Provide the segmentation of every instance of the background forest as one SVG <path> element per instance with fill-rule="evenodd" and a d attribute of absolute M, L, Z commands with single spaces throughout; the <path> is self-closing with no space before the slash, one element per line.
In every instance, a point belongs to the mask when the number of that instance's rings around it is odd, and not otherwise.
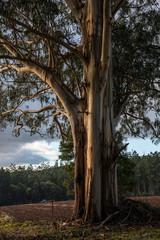
<path fill-rule="evenodd" d="M 43 163 L 35 169 L 32 165 L 28 166 L 21 166 L 11 165 L 9 168 L 0 168 L 0 205 L 8 205 L 17 204 L 34 203 L 39 202 L 45 199 L 49 201 L 54 199 L 55 201 L 73 199 L 74 197 L 74 172 L 73 151 L 72 138 L 68 142 L 61 141 L 60 145 L 60 149 L 59 161 L 56 162 L 54 166 L 50 166 L 47 164 Z M 117 162 L 119 196 L 137 196 L 160 195 L 160 152 L 151 153 L 148 155 L 139 156 L 136 152 L 130 153 L 123 151 L 120 155 Z"/>

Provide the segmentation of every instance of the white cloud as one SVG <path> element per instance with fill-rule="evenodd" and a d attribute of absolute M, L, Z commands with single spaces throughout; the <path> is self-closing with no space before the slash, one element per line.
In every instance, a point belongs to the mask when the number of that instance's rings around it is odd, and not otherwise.
<path fill-rule="evenodd" d="M 28 143 L 24 144 L 22 147 L 23 150 L 28 150 L 33 152 L 33 154 L 34 154 L 45 157 L 46 158 L 49 160 L 53 160 L 54 159 L 56 160 L 58 158 L 58 154 L 56 150 L 55 149 L 54 150 L 52 146 L 48 145 L 48 143 L 44 141 L 34 141 L 36 142 Z"/>
<path fill-rule="evenodd" d="M 35 164 L 39 165 L 42 162 L 48 162 L 48 159 L 47 159 L 43 156 L 38 155 L 33 152 L 28 150 L 18 149 L 16 150 L 18 151 L 14 151 L 14 154 L 12 151 L 8 150 L 8 152 L 4 153 L 0 153 L 0 167 L 7 167 L 11 165 L 12 164 L 20 165 L 31 164 Z"/>
<path fill-rule="evenodd" d="M 37 135 L 31 136 L 27 133 L 23 133 L 18 137 L 13 137 L 12 134 L 12 130 L 8 127 L 4 132 L 0 132 L 0 167 L 7 167 L 11 165 L 12 163 L 18 165 L 31 164 L 35 164 L 39 165 L 42 162 L 48 162 L 48 160 L 52 166 L 56 162 L 54 161 L 58 159 L 58 151 L 59 141 L 54 141 L 49 138 L 43 138 L 43 139 Z"/>

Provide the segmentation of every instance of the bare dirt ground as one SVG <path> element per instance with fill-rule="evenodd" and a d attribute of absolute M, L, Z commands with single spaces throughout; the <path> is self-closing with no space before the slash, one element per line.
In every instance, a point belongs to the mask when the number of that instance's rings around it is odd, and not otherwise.
<path fill-rule="evenodd" d="M 147 196 L 145 197 L 132 197 L 131 199 L 138 201 L 144 202 L 150 205 L 155 208 L 160 208 L 160 196 Z"/>
<path fill-rule="evenodd" d="M 28 204 L 22 205 L 2 206 L 0 208 L 0 215 L 5 214 L 6 214 L 12 217 L 18 222 L 22 222 L 27 220 L 34 221 L 44 220 L 47 221 L 65 221 L 71 217 L 73 209 L 74 201 L 60 201 L 58 202 L 54 202 L 53 205 L 53 209 L 52 207 L 52 203 L 48 203 Z M 131 199 L 144 202 L 149 204 L 154 207 L 159 208 L 160 208 L 160 196 L 153 196 L 151 197 L 132 197 Z"/>
<path fill-rule="evenodd" d="M 18 222 L 22 222 L 27 220 L 34 221 L 44 220 L 47 221 L 65 221 L 70 217 L 72 216 L 73 207 L 74 201 L 61 201 L 57 202 L 53 202 L 53 209 L 52 207 L 52 203 L 45 203 L 29 204 L 19 205 L 5 206 L 1 206 L 0 209 L 0 215 L 5 213 L 6 214 L 12 217 Z"/>

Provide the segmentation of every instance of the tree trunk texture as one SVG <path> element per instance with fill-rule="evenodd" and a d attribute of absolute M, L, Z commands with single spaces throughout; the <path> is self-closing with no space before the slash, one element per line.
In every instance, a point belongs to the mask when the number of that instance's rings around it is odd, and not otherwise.
<path fill-rule="evenodd" d="M 88 58 L 88 66 L 84 68 L 84 96 L 85 102 L 82 103 L 80 111 L 76 114 L 71 114 L 70 122 L 73 136 L 75 156 L 75 200 L 74 213 L 75 217 L 83 217 L 85 221 L 89 220 L 93 221 L 100 220 L 105 217 L 107 208 L 118 205 L 117 189 L 116 166 L 116 160 L 114 138 L 114 128 L 113 103 L 113 88 L 111 68 L 111 22 L 109 12 L 109 1 L 89 0 L 87 3 L 84 10 L 82 21 L 83 46 L 84 56 Z M 108 10 L 103 11 L 104 8 Z"/>
<path fill-rule="evenodd" d="M 118 204 L 116 171 L 115 157 L 113 116 L 112 109 L 112 94 L 110 94 L 110 84 L 103 89 L 103 92 L 97 85 L 98 74 L 94 71 L 92 65 L 92 72 L 88 71 L 90 79 L 93 77 L 95 78 L 90 84 L 87 90 L 88 101 L 87 105 L 88 107 L 84 113 L 80 113 L 75 122 L 75 120 L 71 123 L 74 144 L 75 158 L 75 204 L 74 213 L 75 217 L 82 217 L 83 215 L 85 221 L 90 220 L 99 220 L 105 216 L 105 210 L 109 207 L 115 206 Z"/>

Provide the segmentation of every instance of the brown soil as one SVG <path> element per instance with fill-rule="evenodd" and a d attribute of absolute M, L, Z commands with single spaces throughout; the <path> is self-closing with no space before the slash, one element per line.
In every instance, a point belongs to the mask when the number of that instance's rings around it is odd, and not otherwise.
<path fill-rule="evenodd" d="M 27 220 L 36 221 L 42 220 L 51 221 L 65 221 L 71 217 L 73 209 L 74 201 L 61 201 L 57 202 L 53 202 L 53 209 L 52 207 L 52 203 L 48 203 L 28 204 L 22 205 L 2 206 L 0 208 L 0 215 L 5 213 L 6 214 L 14 218 L 16 220 L 14 221 L 22 222 Z M 137 201 L 141 201 L 149 204 L 154 207 L 159 208 L 160 208 L 160 196 L 155 196 L 151 197 L 138 197 L 130 198 Z"/>
<path fill-rule="evenodd" d="M 74 201 L 59 201 L 57 202 L 53 202 L 53 209 L 52 207 L 52 203 L 45 203 L 29 204 L 19 205 L 5 206 L 1 206 L 0 209 L 0 215 L 5 213 L 15 219 L 15 221 L 22 222 L 27 220 L 36 221 L 42 220 L 51 221 L 66 221 L 72 214 Z"/>
<path fill-rule="evenodd" d="M 133 197 L 131 198 L 132 200 L 141 201 L 146 203 L 150 205 L 155 208 L 160 208 L 160 196 L 148 196 L 144 197 Z"/>

